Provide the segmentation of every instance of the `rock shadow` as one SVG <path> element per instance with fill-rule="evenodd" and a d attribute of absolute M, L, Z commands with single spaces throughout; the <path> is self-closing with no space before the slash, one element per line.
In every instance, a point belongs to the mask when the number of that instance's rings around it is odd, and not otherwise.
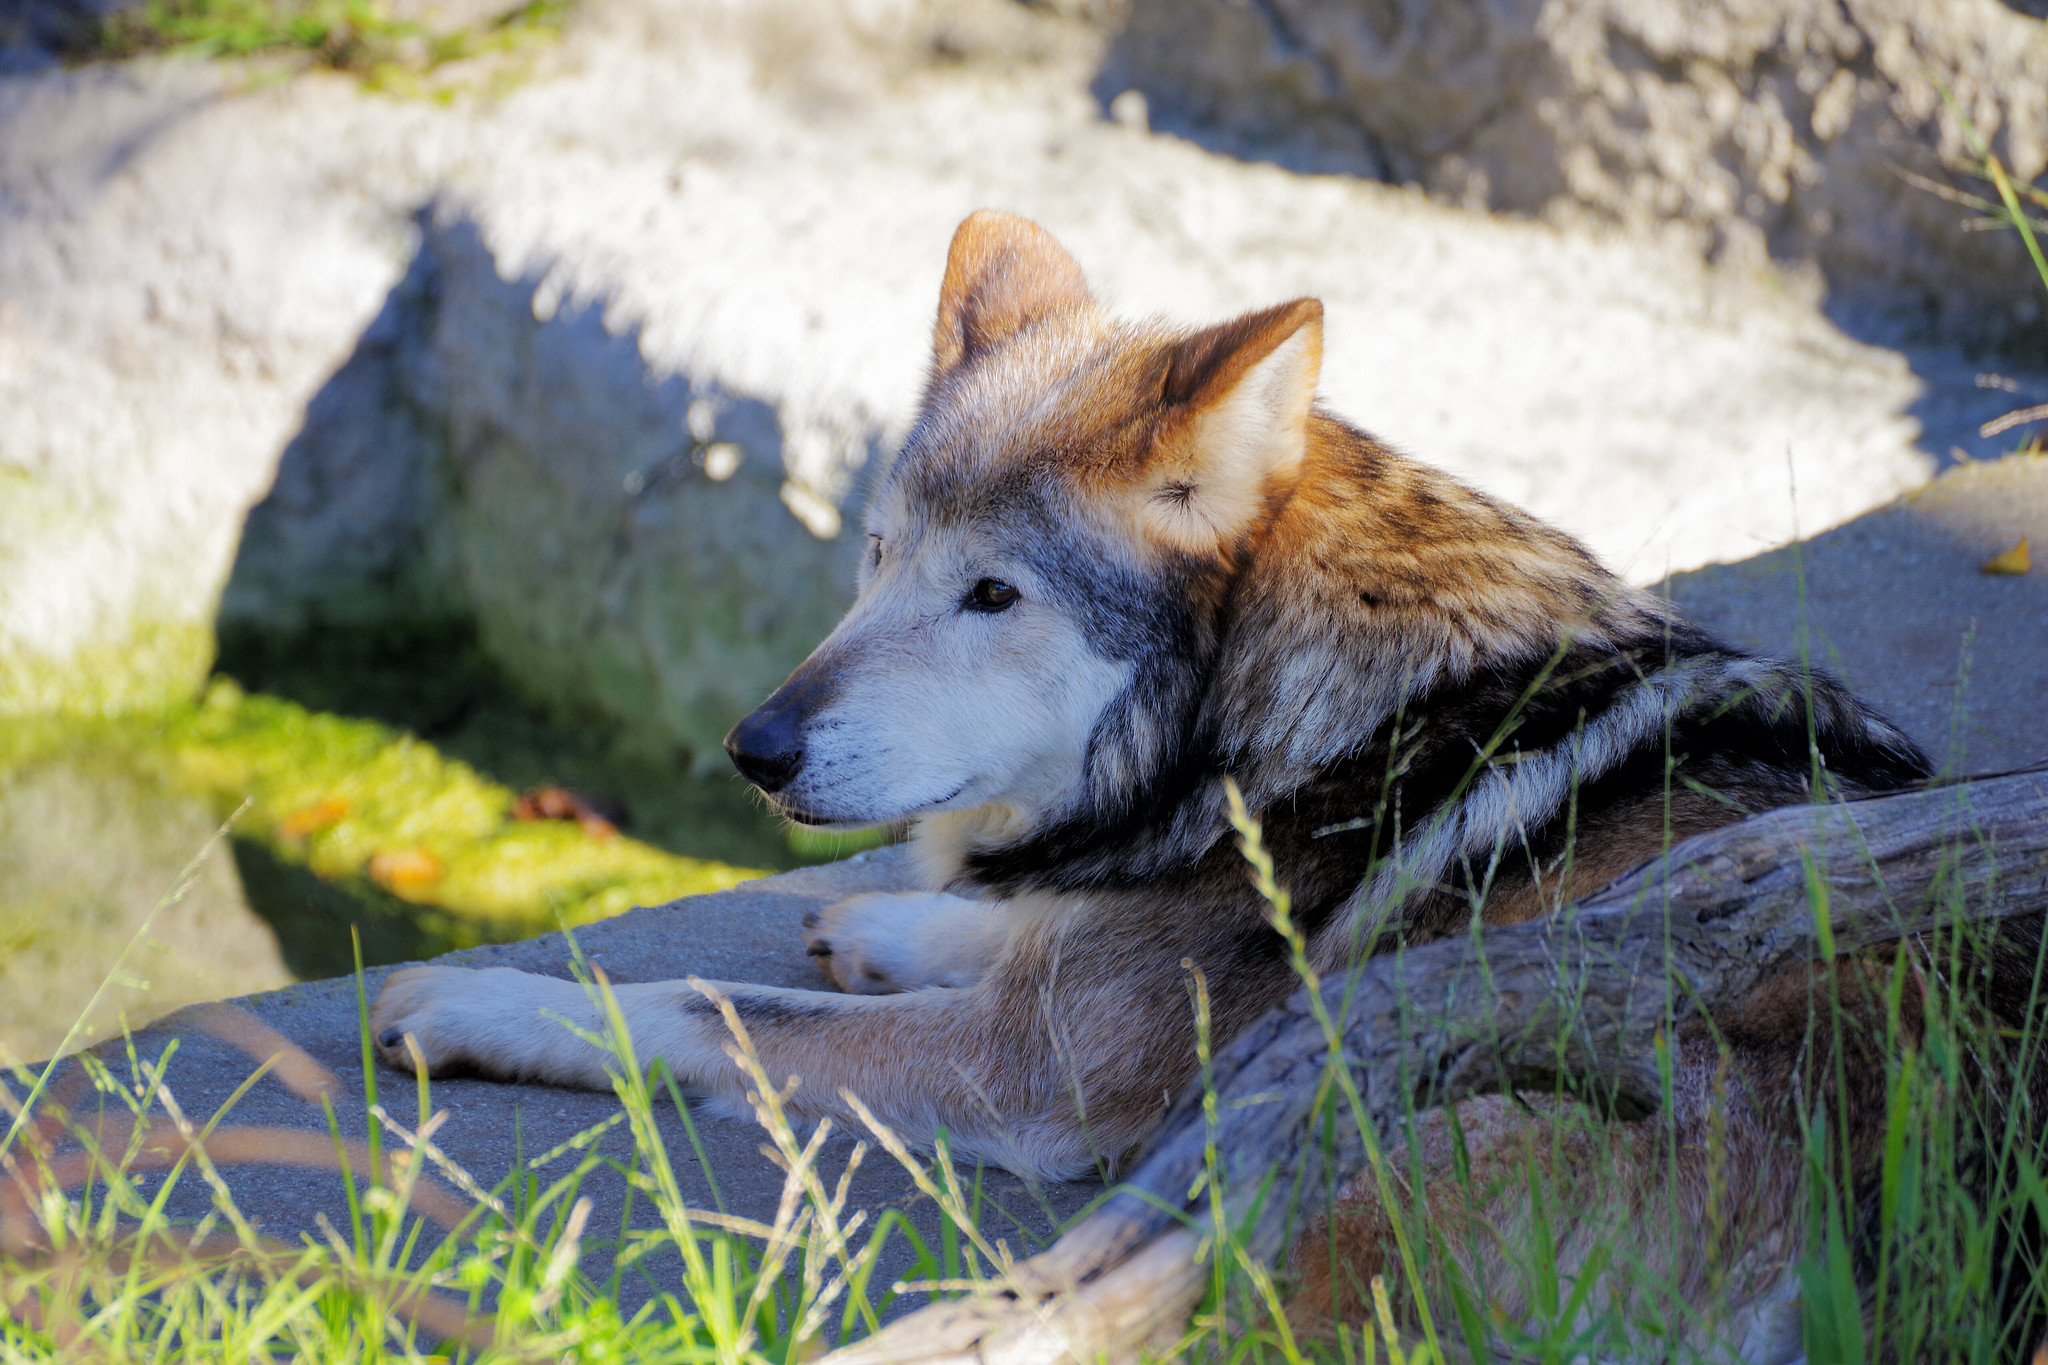
<path fill-rule="evenodd" d="M 1667 585 L 1670 596 L 1698 623 L 1741 647 L 1830 669 L 1914 737 L 1951 773 L 2003 772 L 2048 763 L 2048 730 L 2042 724 L 2038 699 L 2048 687 L 2048 579 L 2040 573 L 1985 573 L 1982 566 L 2026 537 L 2035 546 L 2048 545 L 2048 457 L 2011 457 L 1958 467 L 1917 492 L 1817 536 L 1737 563 L 1715 565 L 1677 576 Z"/>
<path fill-rule="evenodd" d="M 250 689 L 409 730 L 514 790 L 565 785 L 618 812 L 629 834 L 679 853 L 772 870 L 835 855 L 836 845 L 798 847 L 724 762 L 717 740 L 826 634 L 851 592 L 850 540 L 819 538 L 793 514 L 783 466 L 785 435 L 778 408 L 704 376 L 660 371 L 644 357 L 639 326 L 619 326 L 605 298 L 564 297 L 552 262 L 505 270 L 473 221 L 431 206 L 416 217 L 417 250 L 347 360 L 311 400 L 268 494 L 249 514 L 218 615 L 219 670 Z M 337 907 L 268 867 L 245 866 L 245 878 L 279 892 L 263 900 L 276 916 L 331 918 Z"/>

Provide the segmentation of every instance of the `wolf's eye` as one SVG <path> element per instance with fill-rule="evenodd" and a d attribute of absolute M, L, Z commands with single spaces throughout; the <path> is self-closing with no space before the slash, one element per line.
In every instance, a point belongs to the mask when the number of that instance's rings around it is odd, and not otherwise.
<path fill-rule="evenodd" d="M 869 562 L 871 566 L 878 565 L 881 557 L 883 539 L 879 534 L 869 533 L 870 543 Z"/>
<path fill-rule="evenodd" d="M 999 580 L 985 578 L 978 581 L 970 592 L 968 605 L 973 609 L 989 613 L 1001 612 L 1009 607 L 1018 599 L 1019 593 L 1015 587 Z"/>

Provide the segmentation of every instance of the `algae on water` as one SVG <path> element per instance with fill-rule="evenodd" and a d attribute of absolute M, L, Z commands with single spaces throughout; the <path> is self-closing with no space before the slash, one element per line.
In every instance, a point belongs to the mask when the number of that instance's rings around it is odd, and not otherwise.
<path fill-rule="evenodd" d="M 315 712 L 281 698 L 246 694 L 230 680 L 217 679 L 196 706 L 165 723 L 152 746 L 171 778 L 188 789 L 210 793 L 223 807 L 249 798 L 236 838 L 374 904 L 384 896 L 427 911 L 445 948 L 512 939 L 615 915 L 631 908 L 724 889 L 761 873 L 666 851 L 620 834 L 570 821 L 516 819 L 514 793 L 414 736 L 368 721 Z"/>

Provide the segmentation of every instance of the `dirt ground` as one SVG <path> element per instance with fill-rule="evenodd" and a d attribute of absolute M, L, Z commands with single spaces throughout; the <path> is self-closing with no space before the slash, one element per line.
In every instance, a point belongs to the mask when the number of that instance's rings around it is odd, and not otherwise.
<path fill-rule="evenodd" d="M 2048 566 L 2017 576 L 1988 576 L 1978 566 L 2024 537 L 2048 553 L 2048 459 L 2014 458 L 1959 467 L 1913 495 L 1810 540 L 1745 562 L 1711 567 L 1675 579 L 1669 589 L 1694 617 L 1738 644 L 1833 667 L 1959 772 L 1994 771 L 2048 761 L 2048 732 L 2040 713 L 2048 688 Z M 902 860 L 885 850 L 837 864 L 786 874 L 720 894 L 647 909 L 583 930 L 580 943 L 618 980 L 646 980 L 690 974 L 804 987 L 822 984 L 802 949 L 798 922 L 806 909 L 843 895 L 901 885 Z M 451 1115 L 438 1141 L 487 1185 L 524 1157 L 543 1152 L 615 1111 L 611 1096 L 458 1079 L 434 1084 L 431 1103 Z M 339 1081 L 341 1125 L 358 1134 L 365 1124 L 354 985 L 341 980 L 309 983 L 239 1001 L 239 1006 L 299 1046 Z M 175 1015 L 138 1038 L 146 1055 L 180 1038 L 168 1079 L 188 1113 L 210 1114 L 260 1059 L 208 1032 L 207 1021 L 225 1018 L 217 1005 Z M 337 1179 L 326 1171 L 250 1166 L 229 1173 L 240 1204 L 268 1233 L 293 1241 L 323 1211 L 338 1221 L 344 1204 Z M 772 1216 L 781 1177 L 758 1153 L 762 1135 L 746 1123 L 701 1117 L 697 1122 L 726 1208 L 756 1217 Z M 1018 1251 L 1047 1236 L 1100 1190 L 1093 1181 L 1034 1189 L 1002 1173 L 988 1173 L 984 1221 Z M 937 1220 L 887 1154 L 874 1153 L 859 1171 L 854 1198 L 865 1207 L 903 1206 L 929 1236 Z M 266 1077 L 236 1107 L 238 1122 L 321 1129 L 320 1111 Z M 565 943 L 553 936 L 453 955 L 449 960 L 565 974 Z M 586 1190 L 596 1196 L 591 1269 L 605 1256 L 600 1230 L 621 1226 L 624 1184 L 602 1172 Z M 714 1196 L 675 1116 L 665 1124 L 690 1197 L 709 1206 Z M 673 1283 L 675 1268 L 656 1259 L 643 1263 L 625 1297 L 636 1302 L 656 1284 Z M 378 1078 L 396 1113 L 414 1112 L 411 1083 L 389 1072 Z M 628 1135 L 615 1127 L 599 1149 L 624 1154 Z M 900 1244 L 882 1275 L 901 1274 L 909 1254 Z M 840 1139 L 827 1163 L 834 1173 L 852 1147 Z"/>

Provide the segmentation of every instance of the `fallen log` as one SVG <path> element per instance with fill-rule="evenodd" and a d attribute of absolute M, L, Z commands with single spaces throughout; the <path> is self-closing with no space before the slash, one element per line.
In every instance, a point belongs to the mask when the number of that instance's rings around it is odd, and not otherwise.
<path fill-rule="evenodd" d="M 1630 1117 L 1658 1107 L 1655 1031 L 1685 1013 L 1738 1001 L 1769 977 L 1799 963 L 1889 942 L 1966 918 L 1992 920 L 2048 909 L 2048 772 L 2028 772 L 1842 804 L 1782 808 L 1680 843 L 1656 861 L 1553 918 L 1383 956 L 1299 994 L 1236 1038 L 1213 1062 L 1214 1105 L 1205 1113 L 1200 1094 L 1184 1097 L 1166 1117 L 1144 1160 L 1116 1192 L 1042 1254 L 1019 1263 L 985 1292 L 934 1304 L 824 1358 L 831 1365 L 904 1365 L 956 1361 L 1003 1365 L 1126 1359 L 1183 1323 L 1210 1274 L 1199 1254 L 1219 1214 L 1251 1263 L 1268 1264 L 1286 1248 L 1290 1202 L 1261 1191 L 1345 1181 L 1367 1167 L 1364 1138 L 1344 1123 L 1332 1151 L 1312 1133 L 1336 1040 L 1362 1117 L 1383 1143 L 1413 1110 L 1496 1091 L 1569 1089 Z M 1215 1160 L 1221 1198 L 1200 1178 Z"/>

